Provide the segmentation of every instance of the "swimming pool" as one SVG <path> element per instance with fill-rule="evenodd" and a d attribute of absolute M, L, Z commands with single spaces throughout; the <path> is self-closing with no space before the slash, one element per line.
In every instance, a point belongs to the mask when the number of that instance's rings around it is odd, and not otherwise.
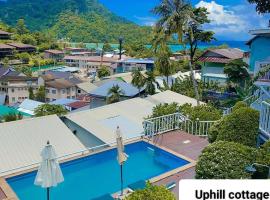
<path fill-rule="evenodd" d="M 117 152 L 115 148 L 110 150 L 106 151 L 68 162 L 62 164 L 61 166 L 65 180 L 65 181 L 56 187 L 51 189 L 51 199 L 60 200 L 58 199 L 72 200 L 76 199 L 81 200 L 88 200 L 109 193 L 114 193 L 120 190 L 120 168 L 116 159 Z M 134 183 L 140 180 L 147 180 L 172 170 L 183 166 L 189 163 L 189 161 L 185 160 L 148 143 L 143 141 L 138 142 L 126 145 L 125 150 L 129 157 L 124 166 L 123 172 L 124 176 L 124 186 Z M 34 182 L 36 171 L 30 173 L 6 179 L 11 187 L 16 193 L 20 200 L 41 200 L 46 198 L 46 190 L 34 185 Z"/>

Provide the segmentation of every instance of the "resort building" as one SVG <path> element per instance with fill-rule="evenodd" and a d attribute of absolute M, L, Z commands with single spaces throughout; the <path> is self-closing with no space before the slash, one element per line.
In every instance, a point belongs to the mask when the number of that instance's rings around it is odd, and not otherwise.
<path fill-rule="evenodd" d="M 7 99 L 9 104 L 13 104 L 19 102 L 19 103 L 24 101 L 25 99 L 29 98 L 29 90 L 30 86 L 32 88 L 34 92 L 38 89 L 39 85 L 38 84 L 38 78 L 32 77 L 28 77 L 24 75 L 7 75 L 0 77 L 0 91 L 4 92 L 7 96 Z"/>
<path fill-rule="evenodd" d="M 11 39 L 11 36 L 13 34 L 2 30 L 0 30 L 0 40 L 7 40 Z"/>
<path fill-rule="evenodd" d="M 55 100 L 64 98 L 71 99 L 75 99 L 77 94 L 77 89 L 76 84 L 75 84 L 68 80 L 64 79 L 56 79 L 51 81 L 45 82 L 46 92 L 46 102 L 55 101 Z"/>
<path fill-rule="evenodd" d="M 219 82 L 221 84 L 225 84 L 228 78 L 226 74 L 224 74 L 224 69 L 225 65 L 234 60 L 243 58 L 244 52 L 239 49 L 233 48 L 228 48 L 226 49 L 216 49 L 208 50 L 198 59 L 203 63 L 202 68 L 202 73 L 201 71 L 202 81 L 207 82 L 211 82 L 211 81 L 215 82 Z"/>
<path fill-rule="evenodd" d="M 269 71 L 270 63 L 270 28 L 266 28 L 268 29 L 263 29 L 251 30 L 250 33 L 254 37 L 246 43 L 250 48 L 249 56 L 250 55 L 249 61 L 250 69 L 249 67 L 250 72 L 253 76 L 257 76 L 259 72 L 263 73 L 258 77 L 256 82 L 254 83 L 259 89 L 255 92 L 254 97 L 256 97 L 252 103 L 251 102 L 251 107 L 260 111 L 261 116 L 260 117 L 260 138 L 262 142 L 264 142 L 270 139 L 270 114 L 269 116 L 270 108 L 269 102 L 270 96 L 270 69 Z"/>
<path fill-rule="evenodd" d="M 8 43 L 7 45 L 11 46 L 15 48 L 17 52 L 21 53 L 24 52 L 32 53 L 36 51 L 36 47 L 32 45 L 20 43 Z"/>
<path fill-rule="evenodd" d="M 152 71 L 154 68 L 154 59 L 134 59 L 128 58 L 130 59 L 127 59 L 119 61 L 119 63 L 116 69 L 116 73 L 120 73 L 131 72 L 136 69 L 142 69 L 144 71 Z"/>
<path fill-rule="evenodd" d="M 5 44 L 0 44 L 0 58 L 9 57 L 7 56 L 12 56 L 14 51 L 16 48 Z"/>
<path fill-rule="evenodd" d="M 64 52 L 59 50 L 45 50 L 44 53 L 44 58 L 48 59 L 52 59 L 58 62 L 63 60 L 64 56 Z"/>

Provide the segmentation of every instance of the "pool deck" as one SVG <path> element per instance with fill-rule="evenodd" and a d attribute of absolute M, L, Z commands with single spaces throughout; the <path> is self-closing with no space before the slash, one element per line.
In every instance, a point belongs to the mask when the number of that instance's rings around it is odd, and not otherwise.
<path fill-rule="evenodd" d="M 151 143 L 162 148 L 163 149 L 168 151 L 185 159 L 191 162 L 191 163 L 185 166 L 175 170 L 171 171 L 169 175 L 167 173 L 153 179 L 152 181 L 157 185 L 166 185 L 175 181 L 176 185 L 172 190 L 175 194 L 178 200 L 178 184 L 179 180 L 184 179 L 193 179 L 195 176 L 195 163 L 200 155 L 202 150 L 208 145 L 207 139 L 189 134 L 182 131 L 173 131 L 171 132 L 165 133 L 154 137 L 153 141 L 148 141 Z M 18 199 L 16 195 L 6 182 L 5 179 L 0 177 L 0 200 L 16 200 Z"/>
<path fill-rule="evenodd" d="M 196 161 L 201 153 L 202 150 L 209 144 L 207 139 L 189 134 L 186 133 L 181 131 L 173 131 L 155 137 L 153 143 L 157 144 L 158 146 L 162 146 L 182 155 L 183 155 Z M 172 192 L 174 192 L 178 200 L 178 184 L 181 179 L 194 179 L 195 175 L 195 167 L 196 166 L 192 167 L 165 178 L 155 183 L 157 185 L 165 185 L 174 182 L 175 182 L 177 186 L 172 189 Z"/>

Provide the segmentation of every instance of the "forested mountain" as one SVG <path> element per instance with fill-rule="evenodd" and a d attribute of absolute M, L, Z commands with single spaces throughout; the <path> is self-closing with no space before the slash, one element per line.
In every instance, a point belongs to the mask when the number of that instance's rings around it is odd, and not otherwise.
<path fill-rule="evenodd" d="M 124 36 L 127 41 L 147 42 L 151 31 L 151 27 L 142 27 L 130 22 L 123 18 L 117 16 L 111 12 L 96 0 L 8 0 L 6 1 L 0 1 L 0 19 L 7 24 L 14 26 L 19 18 L 23 18 L 28 28 L 32 31 L 49 31 L 59 38 L 68 38 L 72 41 L 81 42 L 116 42 L 119 36 Z"/>

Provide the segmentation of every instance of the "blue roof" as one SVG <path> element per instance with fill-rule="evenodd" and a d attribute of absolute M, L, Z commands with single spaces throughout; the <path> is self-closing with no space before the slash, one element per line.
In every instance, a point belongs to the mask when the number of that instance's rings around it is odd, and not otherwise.
<path fill-rule="evenodd" d="M 133 97 L 137 95 L 139 93 L 139 89 L 133 86 L 134 85 L 121 81 L 113 80 L 105 83 L 96 89 L 92 91 L 91 92 L 90 94 L 94 96 L 101 97 L 107 97 L 108 95 L 109 90 L 114 86 L 118 85 L 124 94 L 123 96 L 129 97 Z"/>
<path fill-rule="evenodd" d="M 154 64 L 154 59 L 126 59 L 128 60 L 124 60 L 123 63 L 131 63 L 146 64 Z"/>
<path fill-rule="evenodd" d="M 49 104 L 60 105 L 65 105 L 76 102 L 79 100 L 71 99 L 61 98 L 63 99 L 58 99 L 49 103 Z"/>
<path fill-rule="evenodd" d="M 25 109 L 26 110 L 33 111 L 39 106 L 44 104 L 44 103 L 28 99 L 25 99 L 19 106 L 19 108 Z"/>

